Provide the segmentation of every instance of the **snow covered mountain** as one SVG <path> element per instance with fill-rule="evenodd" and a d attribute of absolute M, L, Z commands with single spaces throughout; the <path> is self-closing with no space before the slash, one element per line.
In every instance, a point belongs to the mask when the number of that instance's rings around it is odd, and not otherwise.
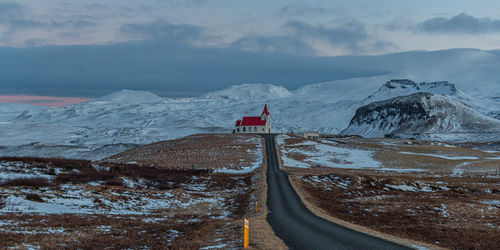
<path fill-rule="evenodd" d="M 39 111 L 45 109 L 46 109 L 46 107 L 30 105 L 29 104 L 15 103 L 0 103 L 0 123 L 10 123 L 14 119 L 21 113 L 26 111 L 27 110 Z"/>
<path fill-rule="evenodd" d="M 164 99 L 148 91 L 140 91 L 130 90 L 124 89 L 99 98 L 93 102 L 105 102 L 122 103 L 131 104 L 150 103 L 154 103 L 163 101 Z"/>
<path fill-rule="evenodd" d="M 498 107 L 500 103 L 493 99 L 469 97 L 458 89 L 454 84 L 447 82 L 416 83 L 409 80 L 392 80 L 380 87 L 380 83 L 387 81 L 386 75 L 374 77 L 351 79 L 307 85 L 293 91 L 269 84 L 248 84 L 236 85 L 223 90 L 211 92 L 198 98 L 163 98 L 146 91 L 122 90 L 94 100 L 62 107 L 44 108 L 27 105 L 15 105 L 16 109 L 9 109 L 8 104 L 0 104 L 0 155 L 19 155 L 60 156 L 77 158 L 98 159 L 131 147 L 135 145 L 149 143 L 161 140 L 177 138 L 195 133 L 231 132 L 235 121 L 246 115 L 259 115 L 266 102 L 272 115 L 273 132 L 317 130 L 323 133 L 338 133 L 347 127 L 359 108 L 371 102 L 424 91 L 431 92 L 448 99 L 455 98 L 466 103 L 482 113 L 495 115 L 493 107 Z M 413 119 L 423 119 L 418 116 L 407 116 Z M 379 135 L 391 132 L 384 130 Z"/>
<path fill-rule="evenodd" d="M 429 82 L 423 82 L 417 83 L 408 79 L 397 79 L 389 81 L 372 94 L 363 100 L 363 105 L 378 101 L 386 100 L 395 97 L 408 95 L 421 92 L 439 94 L 448 96 L 461 101 L 476 110 L 491 117 L 496 118 L 500 118 L 500 99 L 493 97 L 486 98 L 480 97 L 475 98 L 463 92 L 453 83 L 447 81 Z"/>
<path fill-rule="evenodd" d="M 223 90 L 216 91 L 210 92 L 206 94 L 201 96 L 201 98 L 216 98 L 239 99 L 250 99 L 267 100 L 272 99 L 283 98 L 293 96 L 287 89 L 282 86 L 277 86 L 270 84 L 261 84 L 257 83 L 255 84 L 247 84 L 235 85 Z"/>
<path fill-rule="evenodd" d="M 458 90 L 455 85 L 446 81 L 434 82 L 427 82 L 415 83 L 414 81 L 407 79 L 394 79 L 389 81 L 385 84 L 380 87 L 376 92 L 367 97 L 363 102 L 368 103 L 390 99 L 398 96 L 402 96 L 409 95 L 415 93 L 422 92 L 438 94 L 452 96 L 458 99 L 466 99 L 465 94 Z"/>
<path fill-rule="evenodd" d="M 360 135 L 364 137 L 383 137 L 387 135 L 401 135 L 428 134 L 461 134 L 484 133 L 500 132 L 500 121 L 484 115 L 476 111 L 462 102 L 445 95 L 428 93 L 416 93 L 411 95 L 397 97 L 387 100 L 372 103 L 359 108 L 347 128 L 340 133 L 346 135 Z M 412 84 L 410 86 L 416 86 Z"/>

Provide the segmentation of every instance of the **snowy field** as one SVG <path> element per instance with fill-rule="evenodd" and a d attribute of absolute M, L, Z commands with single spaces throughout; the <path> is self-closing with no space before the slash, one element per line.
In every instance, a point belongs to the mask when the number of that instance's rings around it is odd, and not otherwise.
<path fill-rule="evenodd" d="M 234 231 L 226 231 L 236 226 L 231 222 L 242 217 L 254 196 L 255 186 L 259 178 L 254 174 L 238 175 L 213 174 L 205 170 L 173 170 L 113 164 L 105 165 L 94 164 L 86 161 L 68 160 L 56 160 L 25 158 L 15 160 L 0 160 L 0 248 L 23 246 L 58 248 L 94 247 L 109 246 L 110 241 L 114 247 L 159 248 L 181 247 L 196 248 L 224 245 L 228 247 L 236 246 L 240 242 L 235 242 Z M 133 237 L 137 241 L 129 242 L 130 233 L 136 233 Z M 46 239 L 47 234 L 53 235 Z"/>
<path fill-rule="evenodd" d="M 373 169 L 380 170 L 403 171 L 422 171 L 418 169 L 409 169 L 387 168 L 373 158 L 374 151 L 358 149 L 339 144 L 323 139 L 316 141 L 307 140 L 296 137 L 291 137 L 287 135 L 278 135 L 277 142 L 281 149 L 281 158 L 285 167 L 305 168 L 320 167 L 354 169 Z"/>
<path fill-rule="evenodd" d="M 331 168 L 376 170 L 381 171 L 412 172 L 441 172 L 458 176 L 466 175 L 472 172 L 476 173 L 493 174 L 500 171 L 500 152 L 495 151 L 475 149 L 464 145 L 456 145 L 439 142 L 419 141 L 400 139 L 383 139 L 379 138 L 367 139 L 356 137 L 325 138 L 313 141 L 298 137 L 291 137 L 287 135 L 279 135 L 277 141 L 281 149 L 281 156 L 284 166 L 297 168 L 312 169 L 318 168 L 325 169 Z"/>

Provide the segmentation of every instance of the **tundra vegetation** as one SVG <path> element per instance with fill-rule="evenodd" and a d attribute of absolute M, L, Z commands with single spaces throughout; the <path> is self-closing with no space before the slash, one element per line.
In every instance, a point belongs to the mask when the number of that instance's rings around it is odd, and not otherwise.
<path fill-rule="evenodd" d="M 500 164 L 499 152 L 485 149 L 483 144 L 471 145 L 456 145 L 439 142 L 389 139 L 367 139 L 356 137 L 347 137 L 325 138 L 315 141 L 290 136 L 279 139 L 285 169 L 292 174 L 292 183 L 302 198 L 320 215 L 340 220 L 390 235 L 453 249 L 498 249 L 500 230 L 500 175 L 496 167 Z M 366 152 L 370 155 L 372 161 L 365 160 Z M 293 167 L 294 164 L 300 164 L 301 168 Z M 337 167 L 340 162 L 345 168 Z"/>
<path fill-rule="evenodd" d="M 260 184 L 263 180 L 260 170 L 247 173 L 239 170 L 248 167 L 261 165 L 260 139 L 254 136 L 225 137 L 227 148 L 219 153 L 215 149 L 211 154 L 215 159 L 232 156 L 231 162 L 238 162 L 237 166 L 226 165 L 216 168 L 228 170 L 232 173 L 218 173 L 208 168 L 182 168 L 175 164 L 171 167 L 165 167 L 171 155 L 165 151 L 164 165 L 110 161 L 92 162 L 83 160 L 25 157 L 4 157 L 0 159 L 0 248 L 89 248 L 159 248 L 192 249 L 212 246 L 234 248 L 241 245 L 241 218 L 255 214 L 255 203 L 261 192 Z M 175 152 L 177 158 L 195 159 L 196 155 L 203 157 L 203 148 L 183 146 Z M 198 137 L 198 142 L 210 148 L 212 143 L 219 143 L 209 137 L 206 141 Z M 174 148 L 168 142 L 163 142 L 164 148 Z M 232 141 L 240 141 L 241 147 L 236 147 Z M 187 160 L 179 160 L 185 163 L 192 163 Z M 178 141 L 172 141 L 176 146 Z"/>

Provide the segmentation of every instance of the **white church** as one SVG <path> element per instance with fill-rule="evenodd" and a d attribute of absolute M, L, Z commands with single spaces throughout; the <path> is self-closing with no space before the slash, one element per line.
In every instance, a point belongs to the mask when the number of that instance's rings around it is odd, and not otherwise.
<path fill-rule="evenodd" d="M 260 116 L 252 117 L 245 117 L 241 120 L 237 120 L 235 126 L 233 133 L 271 133 L 271 116 L 269 110 L 268 112 L 267 104 L 265 104 L 264 108 Z"/>

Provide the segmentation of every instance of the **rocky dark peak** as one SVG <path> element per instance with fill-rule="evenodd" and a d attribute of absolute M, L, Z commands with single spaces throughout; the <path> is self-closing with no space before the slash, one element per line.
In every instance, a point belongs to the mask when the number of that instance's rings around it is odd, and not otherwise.
<path fill-rule="evenodd" d="M 348 127 L 341 133 L 351 135 L 355 134 L 368 137 L 378 137 L 390 134 L 439 133 L 437 134 L 458 133 L 472 133 L 496 131 L 500 128 L 500 122 L 484 115 L 476 111 L 461 101 L 445 95 L 423 92 L 418 92 L 413 94 L 370 103 L 357 109 Z"/>
<path fill-rule="evenodd" d="M 394 97 L 401 96 L 409 95 L 415 93 L 422 92 L 426 92 L 451 96 L 459 95 L 459 91 L 454 84 L 447 81 L 423 82 L 417 83 L 411 80 L 407 79 L 393 79 L 388 81 L 383 85 L 375 92 L 367 98 L 367 101 L 372 101 L 386 100 Z"/>
<path fill-rule="evenodd" d="M 372 123 L 383 116 L 383 118 L 401 115 L 408 115 L 404 118 L 411 119 L 417 118 L 422 119 L 427 119 L 429 115 L 424 105 L 425 103 L 421 101 L 423 97 L 428 100 L 434 95 L 431 93 L 420 92 L 412 95 L 402 97 L 398 97 L 383 101 L 374 102 L 357 109 L 355 114 L 350 123 L 353 124 Z M 403 119 L 399 122 L 409 122 L 409 120 Z M 378 115 L 371 115 L 376 114 Z"/>
<path fill-rule="evenodd" d="M 437 81 L 435 82 L 423 82 L 418 84 L 419 87 L 422 88 L 430 89 L 437 88 L 445 88 L 449 89 L 450 93 L 448 94 L 454 94 L 458 91 L 455 85 L 456 84 L 451 83 L 447 81 Z"/>
<path fill-rule="evenodd" d="M 400 85 L 406 86 L 404 85 L 416 87 L 417 85 L 414 81 L 407 79 L 393 79 L 389 81 L 384 85 L 389 88 L 394 88 L 399 85 L 402 86 Z"/>

